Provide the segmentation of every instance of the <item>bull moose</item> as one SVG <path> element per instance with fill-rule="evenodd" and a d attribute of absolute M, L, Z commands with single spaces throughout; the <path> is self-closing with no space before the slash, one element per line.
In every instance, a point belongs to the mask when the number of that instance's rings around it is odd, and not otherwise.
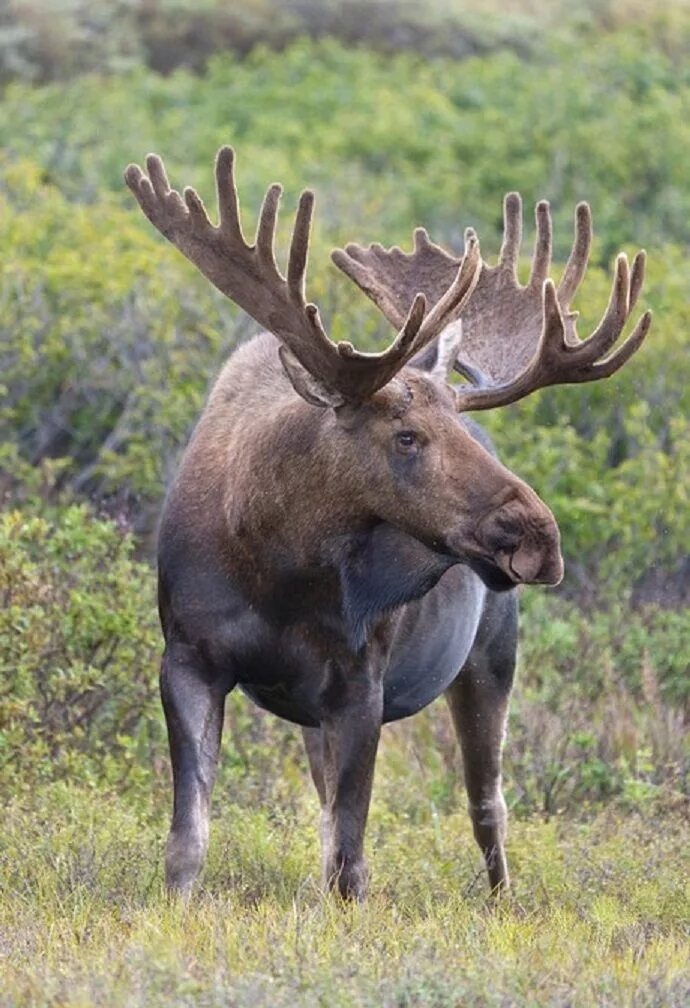
<path fill-rule="evenodd" d="M 528 283 L 518 283 L 516 267 L 521 245 L 522 207 L 516 192 L 504 200 L 504 235 L 497 266 L 482 261 L 475 232 L 467 229 L 463 258 L 454 258 L 417 229 L 413 253 L 352 245 L 333 252 L 333 260 L 377 305 L 399 334 L 385 352 L 367 353 L 328 338 L 315 305 L 305 301 L 305 276 L 314 195 L 306 190 L 300 197 L 284 277 L 275 262 L 274 237 L 281 187 L 273 184 L 264 197 L 254 244 L 247 243 L 241 230 L 232 148 L 223 147 L 215 160 L 219 224 L 212 224 L 195 190 L 171 190 L 161 158 L 149 155 L 146 172 L 130 164 L 125 178 L 146 216 L 214 285 L 266 329 L 231 354 L 210 394 L 164 506 L 159 539 L 159 603 L 165 646 L 160 679 L 174 778 L 174 808 L 166 852 L 166 885 L 187 896 L 202 866 L 208 842 L 210 801 L 220 746 L 225 696 L 237 685 L 263 708 L 302 726 L 311 772 L 321 802 L 323 882 L 346 898 L 363 899 L 368 881 L 363 842 L 381 725 L 413 714 L 445 692 L 462 750 L 470 815 L 494 893 L 509 886 L 505 853 L 506 811 L 501 782 L 501 754 L 516 654 L 517 584 L 558 584 L 564 572 L 555 518 L 533 490 L 499 462 L 485 433 L 462 413 L 507 405 L 546 385 L 598 380 L 614 374 L 642 344 L 651 322 L 647 311 L 618 349 L 612 350 L 639 295 L 645 258 L 618 256 L 610 301 L 600 325 L 581 342 L 569 304 L 586 270 L 591 236 L 590 208 L 577 206 L 573 247 L 558 287 L 549 277 L 552 244 L 549 205 L 536 206 L 536 242 Z M 453 369 L 466 381 L 448 384 Z"/>

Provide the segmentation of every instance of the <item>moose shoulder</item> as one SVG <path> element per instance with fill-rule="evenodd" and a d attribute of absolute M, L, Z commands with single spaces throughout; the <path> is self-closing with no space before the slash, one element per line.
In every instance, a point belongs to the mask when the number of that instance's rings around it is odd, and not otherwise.
<path fill-rule="evenodd" d="M 159 542 L 160 611 L 166 645 L 160 680 L 174 775 L 174 813 L 165 859 L 168 887 L 186 894 L 199 873 L 207 847 L 209 807 L 220 742 L 225 695 L 237 684 L 261 706 L 304 726 L 306 748 L 322 807 L 323 879 L 346 897 L 362 898 L 367 885 L 363 841 L 381 723 L 410 715 L 445 691 L 460 739 L 472 821 L 494 891 L 509 884 L 504 849 L 506 814 L 501 789 L 501 749 L 515 659 L 517 583 L 557 584 L 562 575 L 558 530 L 549 509 L 528 486 L 498 461 L 480 430 L 458 414 L 511 402 L 548 383 L 592 380 L 612 374 L 640 346 L 650 324 L 647 313 L 620 348 L 610 355 L 640 291 L 644 259 L 618 258 L 611 299 L 601 324 L 587 341 L 578 341 L 569 304 L 586 268 L 591 229 L 587 207 L 577 208 L 575 244 L 558 290 L 548 278 L 551 240 L 548 206 L 537 207 L 537 239 L 530 280 L 523 288 L 516 280 L 522 212 L 516 194 L 506 197 L 504 242 L 497 267 L 483 264 L 474 232 L 466 232 L 464 257 L 455 260 L 417 231 L 414 253 L 354 246 L 333 253 L 336 263 L 375 301 L 399 333 L 387 351 L 370 355 L 331 341 L 303 290 L 313 196 L 301 196 L 284 278 L 275 263 L 273 243 L 280 188 L 272 185 L 265 197 L 253 246 L 241 235 L 232 150 L 220 150 L 216 167 L 220 225 L 212 226 L 196 192 L 171 190 L 160 158 L 147 158 L 148 175 L 131 165 L 125 176 L 146 215 L 212 282 L 268 330 L 233 353 L 215 384 L 167 499 Z M 447 383 L 454 366 L 469 381 L 455 387 Z"/>

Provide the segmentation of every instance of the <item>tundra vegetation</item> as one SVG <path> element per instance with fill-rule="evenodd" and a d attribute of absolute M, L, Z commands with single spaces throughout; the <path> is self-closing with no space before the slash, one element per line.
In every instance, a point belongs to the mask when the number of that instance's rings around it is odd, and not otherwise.
<path fill-rule="evenodd" d="M 690 558 L 690 264 L 690 126 L 690 16 L 684 4 L 563 4 L 545 25 L 527 2 L 511 2 L 507 19 L 487 0 L 461 16 L 441 1 L 420 35 L 413 4 L 373 4 L 369 37 L 361 37 L 361 4 L 322 4 L 322 21 L 306 18 L 313 4 L 249 3 L 233 25 L 217 3 L 30 4 L 12 0 L 0 20 L 0 399 L 2 512 L 0 516 L 0 1004 L 409 1005 L 682 1005 L 690 997 L 688 818 L 690 787 Z M 557 261 L 566 257 L 574 202 L 589 199 L 596 223 L 593 261 L 578 301 L 584 333 L 598 320 L 608 295 L 611 258 L 620 247 L 650 254 L 643 301 L 657 316 L 646 347 L 610 382 L 544 392 L 483 418 L 507 463 L 548 502 L 560 524 L 567 575 L 561 589 L 524 589 L 519 670 L 504 758 L 515 897 L 497 912 L 486 914 L 483 869 L 471 835 L 449 719 L 442 703 L 383 732 L 367 841 L 374 885 L 367 907 L 338 908 L 319 893 L 314 799 L 298 730 L 231 697 L 208 858 L 200 899 L 186 911 L 163 898 L 162 859 L 168 821 L 169 768 L 156 682 L 160 645 L 150 555 L 161 494 L 222 359 L 255 328 L 152 232 L 123 188 L 122 167 L 145 150 L 161 150 L 174 177 L 190 181 L 209 201 L 208 166 L 216 148 L 230 140 L 241 150 L 243 200 L 251 215 L 268 183 L 281 179 L 289 207 L 307 181 L 318 193 L 309 288 L 334 336 L 373 349 L 387 334 L 376 314 L 328 264 L 329 248 L 354 240 L 409 244 L 412 227 L 422 222 L 444 246 L 459 248 L 465 225 L 477 227 L 485 256 L 498 251 L 501 195 L 519 188 L 527 206 L 544 196 L 552 203 Z"/>

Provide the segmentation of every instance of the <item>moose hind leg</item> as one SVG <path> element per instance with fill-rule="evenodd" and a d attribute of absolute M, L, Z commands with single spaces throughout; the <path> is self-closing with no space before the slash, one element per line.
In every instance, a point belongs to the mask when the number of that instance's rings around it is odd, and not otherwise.
<path fill-rule="evenodd" d="M 446 696 L 462 751 L 464 774 L 470 814 L 475 838 L 484 856 L 492 893 L 497 896 L 509 888 L 509 877 L 505 849 L 507 811 L 502 789 L 502 752 L 508 708 L 515 666 L 517 614 L 514 599 L 505 596 L 495 603 L 503 603 L 499 632 L 488 641 L 478 641 L 458 677 L 447 691 Z M 495 618 L 490 624 L 496 626 Z"/>
<path fill-rule="evenodd" d="M 326 787 L 325 741 L 323 728 L 303 727 L 302 732 L 311 775 L 319 800 L 321 808 L 320 819 L 320 837 L 322 861 L 322 880 L 325 887 L 332 885 L 334 873 L 338 871 L 331 864 L 333 818 L 329 809 Z"/>
<path fill-rule="evenodd" d="M 324 767 L 323 737 L 321 728 L 303 727 L 302 732 L 305 748 L 307 754 L 311 776 L 317 792 L 322 809 L 326 803 L 326 797 Z"/>
<path fill-rule="evenodd" d="M 187 897 L 202 867 L 208 845 L 210 801 L 217 768 L 225 702 L 229 684 L 212 676 L 194 648 L 180 644 L 173 644 L 167 648 L 163 658 L 160 683 L 162 700 L 167 723 L 174 785 L 174 801 L 172 823 L 166 846 L 166 887 L 171 892 Z"/>

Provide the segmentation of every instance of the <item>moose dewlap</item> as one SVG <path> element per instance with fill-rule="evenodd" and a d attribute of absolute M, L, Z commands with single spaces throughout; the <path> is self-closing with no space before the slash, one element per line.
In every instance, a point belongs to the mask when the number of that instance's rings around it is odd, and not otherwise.
<path fill-rule="evenodd" d="M 552 514 L 534 491 L 498 461 L 484 432 L 461 413 L 509 404 L 546 385 L 597 380 L 615 373 L 641 345 L 650 326 L 649 312 L 614 351 L 643 283 L 644 255 L 617 258 L 611 297 L 601 323 L 586 341 L 579 340 L 570 303 L 585 273 L 591 239 L 590 209 L 577 206 L 573 248 L 558 287 L 550 280 L 551 222 L 548 203 L 536 206 L 536 241 L 529 282 L 520 286 L 515 270 L 521 245 L 522 209 L 517 193 L 505 197 L 503 242 L 497 266 L 483 262 L 475 232 L 466 230 L 463 258 L 453 258 L 417 229 L 413 253 L 352 245 L 333 253 L 333 260 L 377 305 L 399 334 L 382 353 L 364 353 L 328 338 L 315 305 L 306 302 L 305 279 L 313 196 L 307 191 L 300 198 L 284 277 L 276 263 L 273 244 L 281 187 L 272 185 L 265 196 L 253 245 L 242 236 L 232 149 L 224 147 L 215 161 L 219 224 L 212 224 L 195 190 L 171 190 L 161 159 L 150 154 L 146 172 L 130 164 L 125 178 L 147 217 L 212 283 L 267 330 L 233 353 L 216 382 L 166 500 L 159 540 L 159 600 L 165 647 L 160 680 L 174 775 L 174 809 L 166 856 L 167 885 L 186 895 L 201 869 L 208 841 L 209 806 L 220 746 L 225 696 L 237 685 L 264 708 L 302 725 L 311 771 L 322 806 L 323 882 L 346 897 L 363 898 L 367 882 L 363 840 L 381 724 L 413 714 L 444 692 L 459 736 L 474 834 L 483 853 L 493 892 L 509 885 L 505 854 L 506 809 L 501 787 L 501 750 L 515 662 L 517 619 L 516 584 L 558 584 L 563 572 L 558 530 Z M 448 384 L 454 369 L 467 383 Z"/>

